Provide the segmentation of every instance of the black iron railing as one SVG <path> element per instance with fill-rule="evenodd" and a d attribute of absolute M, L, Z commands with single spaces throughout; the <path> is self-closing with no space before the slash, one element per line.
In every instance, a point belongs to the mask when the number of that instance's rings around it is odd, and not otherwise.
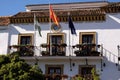
<path fill-rule="evenodd" d="M 14 50 L 10 52 L 13 53 L 15 53 L 20 55 L 21 56 L 32 56 L 36 55 L 41 56 L 70 56 L 68 55 L 74 56 L 78 56 L 82 57 L 87 56 L 102 56 L 102 54 L 101 45 L 91 44 L 77 44 L 73 46 L 67 46 L 67 45 L 66 43 L 60 44 L 54 44 L 50 45 L 45 43 L 43 44 L 39 45 L 41 46 L 26 45 L 15 45 L 9 46 L 10 50 Z M 53 48 L 52 49 L 52 50 L 49 49 Z M 70 50 L 72 51 L 69 51 Z"/>
<path fill-rule="evenodd" d="M 32 45 L 13 45 L 8 47 L 11 49 L 13 49 L 15 50 L 10 53 L 12 54 L 18 54 L 20 56 L 33 56 L 34 54 L 34 46 Z"/>

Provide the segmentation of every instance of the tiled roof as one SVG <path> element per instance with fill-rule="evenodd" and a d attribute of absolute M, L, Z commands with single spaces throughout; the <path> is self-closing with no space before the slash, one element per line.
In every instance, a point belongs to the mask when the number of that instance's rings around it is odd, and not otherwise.
<path fill-rule="evenodd" d="M 96 21 L 100 21 L 105 19 L 99 18 L 103 16 L 104 17 L 105 16 L 105 12 L 100 9 L 83 9 L 85 10 L 81 10 L 69 11 L 57 11 L 55 12 L 58 17 L 60 22 L 66 22 L 67 21 L 68 13 L 70 13 L 70 14 L 73 19 L 73 21 L 93 21 L 91 20 L 95 21 L 98 20 Z M 10 18 L 11 23 L 33 23 L 34 14 L 35 14 L 39 21 L 42 22 L 49 22 L 49 11 L 44 11 L 40 12 L 42 11 L 39 11 L 35 12 L 19 12 L 19 13 L 15 15 Z"/>
<path fill-rule="evenodd" d="M 2 17 L 1 15 L 0 20 L 0 26 L 7 26 L 10 22 L 9 18 L 11 17 L 9 16 L 4 16 Z"/>
<path fill-rule="evenodd" d="M 106 6 L 109 7 L 115 7 L 120 6 L 120 2 L 116 2 L 114 3 L 110 3 Z"/>
<path fill-rule="evenodd" d="M 107 5 L 100 8 L 105 11 L 107 13 L 120 13 L 120 2 L 116 2 L 114 3 L 110 3 Z"/>
<path fill-rule="evenodd" d="M 35 13 L 35 15 L 40 17 L 43 16 L 47 16 L 45 15 L 49 16 L 49 12 L 45 13 L 47 12 L 20 12 L 18 13 L 17 14 L 12 16 L 12 18 L 23 18 L 21 17 L 29 18 L 34 17 L 34 13 Z"/>
<path fill-rule="evenodd" d="M 105 12 L 100 10 L 101 9 L 94 9 L 96 10 L 88 9 L 83 9 L 85 10 L 80 10 L 70 11 L 59 11 L 55 12 L 58 17 L 60 16 L 68 16 L 68 12 L 73 16 L 78 15 L 84 16 L 87 15 L 98 15 L 105 14 Z M 36 12 L 20 12 L 17 14 L 12 16 L 12 18 L 20 18 L 24 17 L 25 18 L 29 18 L 34 16 L 34 14 L 38 17 L 49 17 L 49 11 L 43 11 L 45 12 L 38 11 Z M 64 14 L 65 15 L 63 15 L 63 14 Z"/>
<path fill-rule="evenodd" d="M 55 12 L 56 14 L 60 20 L 60 22 L 64 22 L 67 21 L 68 13 L 69 11 L 70 13 L 70 14 L 72 17 L 73 21 L 101 21 L 103 20 L 104 22 L 106 13 L 116 13 L 120 12 L 120 2 L 116 2 L 118 3 L 109 3 L 108 5 L 100 7 L 90 8 L 75 9 L 69 10 L 62 10 L 64 11 L 57 10 L 59 11 L 55 10 Z M 7 16 L 0 17 L 0 26 L 5 26 L 9 24 L 10 23 L 33 23 L 34 14 L 35 14 L 39 21 L 42 22 L 49 22 L 49 10 L 42 10 L 38 11 L 34 11 L 24 12 L 20 12 L 12 16 L 9 16 L 5 17 Z"/>

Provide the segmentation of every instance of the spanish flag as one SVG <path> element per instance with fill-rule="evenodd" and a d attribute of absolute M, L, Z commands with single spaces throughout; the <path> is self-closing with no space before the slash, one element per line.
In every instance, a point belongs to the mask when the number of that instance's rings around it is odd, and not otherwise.
<path fill-rule="evenodd" d="M 58 19 L 52 8 L 51 4 L 50 6 L 50 11 L 49 9 L 50 13 L 50 20 L 51 18 L 53 22 L 58 26 L 59 26 Z"/>

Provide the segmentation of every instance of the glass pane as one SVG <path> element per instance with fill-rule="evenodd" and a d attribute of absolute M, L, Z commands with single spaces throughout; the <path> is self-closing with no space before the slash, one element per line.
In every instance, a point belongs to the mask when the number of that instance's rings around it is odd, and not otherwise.
<path fill-rule="evenodd" d="M 53 36 L 52 37 L 52 44 L 61 44 L 62 40 L 62 36 L 60 35 L 55 35 Z"/>
<path fill-rule="evenodd" d="M 25 44 L 23 45 L 27 44 L 30 44 L 31 39 L 30 41 L 31 37 L 29 36 L 21 36 L 21 39 L 20 44 Z"/>
<path fill-rule="evenodd" d="M 49 75 L 50 74 L 54 74 L 54 69 L 50 69 Z"/>
<path fill-rule="evenodd" d="M 56 74 L 61 74 L 61 69 L 59 68 L 57 69 L 56 70 Z"/>
<path fill-rule="evenodd" d="M 59 67 L 49 67 L 48 70 L 48 74 L 52 74 L 56 73 L 57 74 L 61 74 L 61 68 Z"/>
<path fill-rule="evenodd" d="M 93 35 L 82 35 L 82 43 L 92 43 L 93 39 Z"/>
<path fill-rule="evenodd" d="M 82 75 L 91 74 L 91 71 L 93 67 L 82 67 L 81 69 L 81 73 Z"/>
<path fill-rule="evenodd" d="M 62 42 L 62 35 L 52 35 L 51 37 L 51 41 L 53 46 L 52 47 L 52 55 L 57 55 L 59 51 L 60 53 L 62 51 L 60 47 L 57 46 L 60 45 Z"/>

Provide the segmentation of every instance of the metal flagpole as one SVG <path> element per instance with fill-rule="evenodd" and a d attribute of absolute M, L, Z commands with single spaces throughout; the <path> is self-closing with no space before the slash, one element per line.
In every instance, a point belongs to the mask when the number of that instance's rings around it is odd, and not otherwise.
<path fill-rule="evenodd" d="M 70 67 L 70 71 L 72 71 L 72 65 L 71 52 L 71 45 L 70 44 L 71 42 L 70 37 L 71 39 L 70 34 L 70 27 L 69 30 L 69 34 L 68 32 L 69 36 L 69 55 Z M 68 28 L 70 26 L 69 21 L 70 12 L 68 12 Z"/>
<path fill-rule="evenodd" d="M 69 25 L 70 27 L 69 20 L 70 16 L 70 12 L 68 12 L 68 21 L 69 33 L 69 55 L 70 67 L 70 71 L 72 71 L 72 65 L 71 52 L 71 44 L 70 46 L 71 43 L 71 39 L 70 41 L 71 37 L 70 32 L 71 32 L 70 28 Z M 70 3 L 70 0 L 69 1 Z M 68 9 L 69 9 L 69 8 L 68 7 Z M 70 7 L 70 9 L 71 9 L 71 8 Z"/>
<path fill-rule="evenodd" d="M 36 28 L 35 24 L 36 26 L 36 16 L 34 12 L 34 53 L 35 53 L 36 41 L 36 31 L 35 26 Z"/>
<path fill-rule="evenodd" d="M 70 46 L 71 48 L 70 44 L 71 42 L 70 37 L 71 39 L 70 34 L 70 27 L 69 30 L 69 34 L 68 32 L 69 36 L 69 56 L 71 56 L 71 53 Z M 68 19 L 69 21 L 70 12 L 68 12 Z M 69 28 L 69 24 L 68 22 L 68 26 Z"/>
<path fill-rule="evenodd" d="M 52 55 L 52 41 L 51 28 L 51 24 L 50 11 L 50 0 L 49 1 L 49 23 L 50 33 L 49 38 L 50 36 L 49 46 L 50 44 L 50 55 Z"/>

